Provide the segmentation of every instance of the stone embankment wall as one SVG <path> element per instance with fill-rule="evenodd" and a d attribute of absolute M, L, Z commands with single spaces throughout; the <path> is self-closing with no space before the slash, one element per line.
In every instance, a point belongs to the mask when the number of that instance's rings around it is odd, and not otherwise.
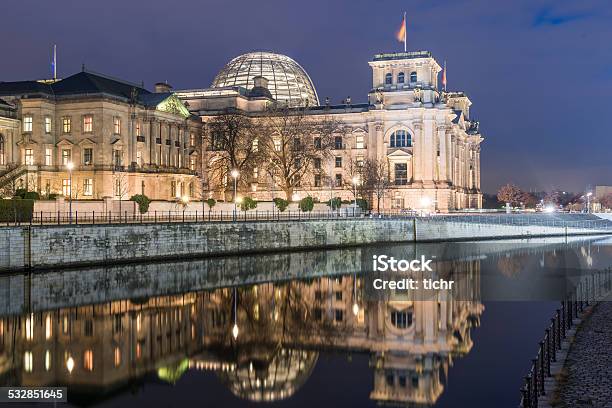
<path fill-rule="evenodd" d="M 164 259 L 183 259 L 202 256 L 240 254 L 276 251 L 338 247 L 376 243 L 446 241 L 485 239 L 524 238 L 528 237 L 607 233 L 612 231 L 592 228 L 570 228 L 562 226 L 524 225 L 502 225 L 478 221 L 462 222 L 460 218 L 439 220 L 418 218 L 380 219 L 361 218 L 327 220 L 181 223 L 98 225 L 52 225 L 4 227 L 0 228 L 0 270 L 14 270 L 28 268 L 45 268 L 102 264 L 112 262 L 129 262 Z"/>

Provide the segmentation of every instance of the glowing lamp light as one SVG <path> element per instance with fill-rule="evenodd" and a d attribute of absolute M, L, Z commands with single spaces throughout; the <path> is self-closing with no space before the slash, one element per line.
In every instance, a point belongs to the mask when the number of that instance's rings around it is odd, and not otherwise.
<path fill-rule="evenodd" d="M 72 372 L 74 368 L 75 362 L 74 364 L 74 360 L 71 356 L 67 359 L 66 363 L 66 367 L 69 373 L 73 373 Z"/>
<path fill-rule="evenodd" d="M 296 193 L 292 195 L 292 201 L 299 201 L 300 199 L 300 198 L 299 194 Z"/>
<path fill-rule="evenodd" d="M 352 310 L 354 315 L 357 316 L 359 311 L 359 307 L 357 303 L 354 303 L 353 306 Z"/>
<path fill-rule="evenodd" d="M 233 328 L 232 329 L 232 335 L 234 339 L 237 339 L 239 333 L 239 329 L 237 324 L 234 324 Z"/>
<path fill-rule="evenodd" d="M 181 197 L 181 201 L 185 204 L 187 204 L 189 201 L 189 197 L 186 195 L 185 195 Z"/>
<path fill-rule="evenodd" d="M 430 207 L 431 205 L 431 200 L 430 198 L 425 196 L 420 199 L 421 206 L 424 208 Z"/>
<path fill-rule="evenodd" d="M 74 164 L 72 162 L 68 162 L 67 164 L 66 162 L 66 168 L 70 171 L 72 171 L 74 168 Z"/>
<path fill-rule="evenodd" d="M 546 205 L 543 210 L 543 212 L 547 213 L 551 213 L 555 212 L 555 207 L 552 205 Z"/>
<path fill-rule="evenodd" d="M 359 177 L 355 176 L 352 178 L 352 182 L 355 186 L 356 185 L 359 183 Z"/>
<path fill-rule="evenodd" d="M 238 170 L 236 169 L 235 169 L 231 171 L 231 175 L 233 178 L 237 178 L 239 175 L 240 174 Z"/>
<path fill-rule="evenodd" d="M 241 203 L 243 200 L 243 198 L 238 196 L 237 198 L 236 196 L 235 202 L 237 203 Z"/>

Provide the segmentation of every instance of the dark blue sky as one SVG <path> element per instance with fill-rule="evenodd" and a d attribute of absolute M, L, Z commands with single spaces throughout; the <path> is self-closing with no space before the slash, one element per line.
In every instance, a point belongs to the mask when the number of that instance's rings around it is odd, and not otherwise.
<path fill-rule="evenodd" d="M 367 61 L 377 52 L 402 50 L 394 35 L 405 9 L 408 16 L 408 48 L 431 50 L 440 62 L 447 58 L 449 90 L 465 90 L 474 103 L 472 113 L 480 122 L 485 141 L 482 147 L 482 182 L 484 191 L 495 191 L 499 184 L 513 181 L 526 189 L 551 187 L 579 191 L 589 184 L 612 184 L 612 110 L 606 96 L 612 92 L 612 3 L 607 0 L 568 1 L 564 0 L 300 0 L 207 0 L 110 0 L 98 1 L 66 0 L 21 0 L 3 4 L 0 28 L 0 80 L 22 80 L 48 76 L 51 44 L 58 43 L 60 77 L 76 73 L 84 62 L 89 69 L 137 82 L 144 80 L 147 87 L 165 79 L 177 88 L 207 87 L 218 70 L 232 57 L 251 50 L 270 50 L 286 54 L 297 60 L 310 73 L 321 99 L 328 95 L 336 102 L 350 94 L 354 102 L 364 102 L 372 81 Z"/>

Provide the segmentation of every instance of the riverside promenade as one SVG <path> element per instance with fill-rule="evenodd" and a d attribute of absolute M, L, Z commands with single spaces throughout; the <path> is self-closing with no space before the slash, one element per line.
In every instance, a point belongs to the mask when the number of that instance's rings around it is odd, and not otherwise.
<path fill-rule="evenodd" d="M 138 219 L 124 220 L 120 223 L 68 223 L 50 224 L 29 222 L 0 228 L 0 271 L 93 265 L 114 262 L 136 262 L 171 259 L 185 259 L 198 257 L 345 247 L 382 243 L 407 242 L 444 242 L 563 236 L 612 234 L 612 221 L 587 214 L 462 215 L 419 217 L 398 215 L 369 217 L 331 216 L 317 218 L 300 214 L 298 219 L 275 218 L 253 219 L 235 217 L 229 220 L 191 220 L 187 217 L 167 222 L 145 222 Z"/>
<path fill-rule="evenodd" d="M 562 379 L 556 391 L 555 407 L 577 408 L 582 407 L 612 408 L 612 296 L 608 296 L 606 300 L 595 306 L 590 315 L 586 318 L 578 329 L 566 359 Z"/>

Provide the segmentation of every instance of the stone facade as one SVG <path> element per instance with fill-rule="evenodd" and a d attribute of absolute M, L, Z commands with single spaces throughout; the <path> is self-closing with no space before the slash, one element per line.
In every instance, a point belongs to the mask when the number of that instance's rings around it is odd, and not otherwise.
<path fill-rule="evenodd" d="M 482 140 L 477 122 L 470 118 L 470 99 L 462 92 L 443 92 L 438 90 L 438 78 L 441 68 L 428 51 L 414 52 L 376 55 L 370 63 L 372 70 L 372 87 L 366 104 L 352 104 L 348 99 L 341 105 L 306 107 L 306 114 L 315 121 L 323 117 L 335 119 L 350 128 L 335 145 L 329 159 L 316 170 L 330 180 L 327 184 L 315 180 L 315 168 L 296 194 L 297 198 L 309 195 L 324 201 L 335 195 L 350 201 L 354 198 L 350 184 L 349 164 L 369 159 L 386 162 L 391 185 L 381 205 L 386 208 L 426 210 L 430 212 L 482 207 L 482 197 L 480 186 L 480 144 Z M 238 87 L 227 87 L 196 90 L 178 91 L 177 95 L 187 103 L 192 113 L 200 116 L 205 124 L 228 108 L 255 117 L 274 101 L 261 96 L 265 94 L 258 90 L 257 97 L 250 97 L 249 91 Z M 265 172 L 261 170 L 255 178 L 253 190 L 242 192 L 260 199 L 269 199 L 283 195 L 266 178 Z M 204 165 L 214 159 L 217 152 L 211 151 L 211 146 L 204 146 Z"/>
<path fill-rule="evenodd" d="M 174 199 L 189 195 L 193 196 L 198 186 L 197 178 L 200 168 L 201 126 L 199 119 L 192 117 L 179 100 L 163 86 L 154 94 L 139 86 L 85 71 L 62 80 L 53 82 L 28 81 L 0 83 L 0 92 L 4 100 L 14 105 L 15 119 L 0 119 L 0 132 L 3 138 L 0 150 L 0 183 L 5 196 L 10 196 L 18 187 L 38 192 L 43 196 L 58 194 L 80 199 L 99 199 L 106 197 L 126 199 L 135 194 L 145 194 L 153 199 Z"/>

